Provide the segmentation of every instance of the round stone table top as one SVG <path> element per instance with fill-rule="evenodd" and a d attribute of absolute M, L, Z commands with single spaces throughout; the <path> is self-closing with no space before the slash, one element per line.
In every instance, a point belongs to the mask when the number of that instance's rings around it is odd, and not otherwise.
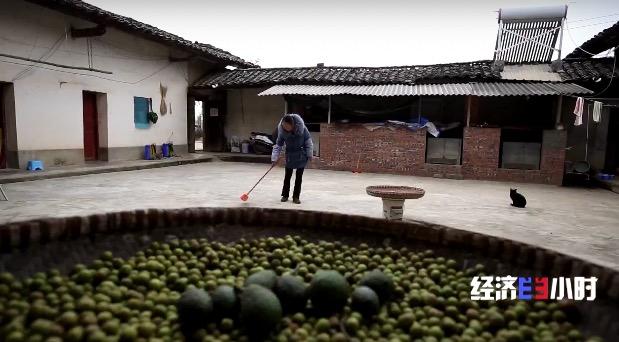
<path fill-rule="evenodd" d="M 423 197 L 426 191 L 420 188 L 405 186 L 375 185 L 377 186 L 370 186 L 366 187 L 367 194 L 371 196 L 384 198 L 389 199 L 417 199 Z"/>

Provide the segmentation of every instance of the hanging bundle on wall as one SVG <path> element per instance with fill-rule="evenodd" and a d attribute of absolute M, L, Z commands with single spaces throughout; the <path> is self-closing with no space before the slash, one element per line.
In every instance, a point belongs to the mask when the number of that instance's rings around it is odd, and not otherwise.
<path fill-rule="evenodd" d="M 149 99 L 149 111 L 147 115 L 149 121 L 153 123 L 154 125 L 158 120 L 158 116 L 152 109 L 152 99 Z"/>
<path fill-rule="evenodd" d="M 161 96 L 160 111 L 161 115 L 163 115 L 167 114 L 167 107 L 165 102 L 165 98 L 167 93 L 167 87 L 164 87 L 160 82 L 160 92 Z"/>

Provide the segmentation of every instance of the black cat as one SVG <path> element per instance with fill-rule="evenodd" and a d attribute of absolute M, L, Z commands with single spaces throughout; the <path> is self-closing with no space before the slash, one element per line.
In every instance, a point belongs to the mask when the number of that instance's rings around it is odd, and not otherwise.
<path fill-rule="evenodd" d="M 522 208 L 526 207 L 526 198 L 521 194 L 517 192 L 517 189 L 510 189 L 510 197 L 513 202 L 511 205 L 515 207 Z"/>

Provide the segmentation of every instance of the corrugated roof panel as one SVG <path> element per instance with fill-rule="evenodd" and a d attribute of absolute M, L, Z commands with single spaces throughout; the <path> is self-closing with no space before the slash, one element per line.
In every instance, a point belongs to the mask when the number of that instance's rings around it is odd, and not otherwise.
<path fill-rule="evenodd" d="M 472 83 L 472 93 L 476 96 L 527 96 L 550 95 L 566 95 L 589 94 L 593 93 L 592 91 L 583 87 L 574 84 L 566 83 L 554 83 L 547 82 L 543 83 Z"/>
<path fill-rule="evenodd" d="M 316 96 L 339 95 L 390 96 L 431 96 L 435 95 L 442 96 L 472 95 L 477 96 L 521 96 L 590 94 L 594 92 L 580 86 L 569 83 L 554 83 L 548 82 L 536 83 L 515 82 L 517 83 L 459 83 L 406 85 L 398 84 L 376 85 L 276 85 L 260 93 L 259 96 L 274 95 L 303 95 Z"/>

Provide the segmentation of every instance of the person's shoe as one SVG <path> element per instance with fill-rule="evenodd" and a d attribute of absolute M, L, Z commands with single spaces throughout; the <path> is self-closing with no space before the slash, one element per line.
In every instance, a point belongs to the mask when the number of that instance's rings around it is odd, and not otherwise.
<path fill-rule="evenodd" d="M 281 202 L 287 202 L 288 201 L 288 197 L 286 197 L 282 196 L 281 198 Z"/>
<path fill-rule="evenodd" d="M 299 198 L 293 198 L 293 203 L 297 204 L 301 204 L 301 202 Z"/>

